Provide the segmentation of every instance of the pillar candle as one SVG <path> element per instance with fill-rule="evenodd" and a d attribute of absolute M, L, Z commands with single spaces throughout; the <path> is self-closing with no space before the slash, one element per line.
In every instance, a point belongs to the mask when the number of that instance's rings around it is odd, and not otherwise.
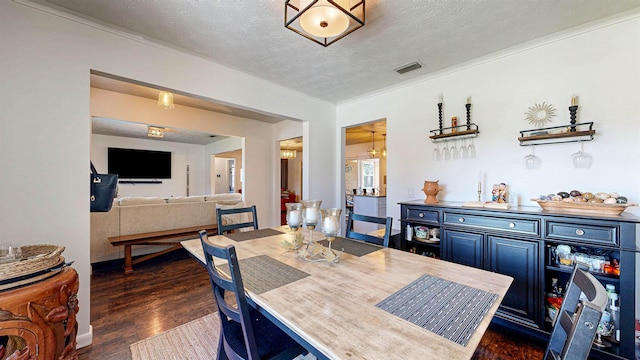
<path fill-rule="evenodd" d="M 317 209 L 313 208 L 305 208 L 305 214 L 306 222 L 309 223 L 314 223 L 318 221 Z"/>
<path fill-rule="evenodd" d="M 577 102 L 578 98 L 576 95 L 573 95 L 571 99 L 571 106 L 577 106 Z"/>
<path fill-rule="evenodd" d="M 471 97 L 469 97 L 471 96 L 467 97 L 466 102 L 466 104 L 471 104 Z"/>
<path fill-rule="evenodd" d="M 322 228 L 323 232 L 328 233 L 337 233 L 338 231 L 338 222 L 336 218 L 332 216 L 328 216 L 323 219 L 322 223 Z"/>
<path fill-rule="evenodd" d="M 438 103 L 443 103 L 443 95 L 441 94 L 439 94 L 438 99 Z"/>
<path fill-rule="evenodd" d="M 478 191 L 481 191 L 482 183 L 482 172 L 479 172 L 478 185 Z"/>
<path fill-rule="evenodd" d="M 299 225 L 301 222 L 300 214 L 301 216 L 301 214 L 299 210 L 293 210 L 289 212 L 288 217 L 288 223 L 291 225 Z"/>

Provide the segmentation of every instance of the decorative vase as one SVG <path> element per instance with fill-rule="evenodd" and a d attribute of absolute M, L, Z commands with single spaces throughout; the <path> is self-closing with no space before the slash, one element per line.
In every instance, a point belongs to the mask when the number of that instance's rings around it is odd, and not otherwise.
<path fill-rule="evenodd" d="M 425 181 L 424 184 L 423 191 L 426 195 L 427 196 L 425 200 L 424 199 L 424 203 L 438 203 L 438 200 L 436 196 L 439 191 L 441 191 L 441 189 L 438 185 L 438 180 L 436 181 Z"/>

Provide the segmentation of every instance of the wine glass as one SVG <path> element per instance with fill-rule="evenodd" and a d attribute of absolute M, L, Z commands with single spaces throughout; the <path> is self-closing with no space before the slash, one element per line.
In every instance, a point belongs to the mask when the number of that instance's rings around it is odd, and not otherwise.
<path fill-rule="evenodd" d="M 470 143 L 467 150 L 468 152 L 470 160 L 471 159 L 475 159 L 476 157 L 476 151 L 475 147 L 473 143 L 473 138 L 471 138 Z"/>
<path fill-rule="evenodd" d="M 447 142 L 445 142 L 442 151 L 442 158 L 445 160 L 449 160 L 451 159 L 451 155 L 449 149 L 447 145 Z"/>
<path fill-rule="evenodd" d="M 469 155 L 467 149 L 465 145 L 466 139 L 462 139 L 461 142 L 461 144 L 459 148 L 459 155 L 461 159 L 468 159 Z"/>
<path fill-rule="evenodd" d="M 539 169 L 541 166 L 541 159 L 534 154 L 534 146 L 530 146 L 530 154 L 524 157 L 523 160 L 523 165 L 528 169 Z"/>
<path fill-rule="evenodd" d="M 329 209 L 321 209 L 322 221 L 322 232 L 326 237 L 329 243 L 328 247 L 330 252 L 334 252 L 331 249 L 331 244 L 335 239 L 340 230 L 340 222 L 339 218 L 341 213 L 341 208 L 331 208 Z"/>
<path fill-rule="evenodd" d="M 591 166 L 592 160 L 592 156 L 587 153 L 583 152 L 583 146 L 582 141 L 578 141 L 579 151 L 575 153 L 572 154 L 571 157 L 573 164 L 575 168 L 588 168 Z"/>
<path fill-rule="evenodd" d="M 450 149 L 452 159 L 454 160 L 458 160 L 459 156 L 458 150 L 456 146 L 455 145 L 455 141 L 456 140 L 452 141 Z"/>
<path fill-rule="evenodd" d="M 433 160 L 436 161 L 440 161 L 441 157 L 440 154 L 439 143 L 436 143 L 436 146 L 433 151 Z"/>

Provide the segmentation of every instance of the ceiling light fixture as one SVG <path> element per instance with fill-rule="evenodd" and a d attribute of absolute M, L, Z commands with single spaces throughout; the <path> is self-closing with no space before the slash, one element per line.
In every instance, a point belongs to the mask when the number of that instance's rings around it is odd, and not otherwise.
<path fill-rule="evenodd" d="M 325 47 L 326 47 L 339 40 L 361 27 L 365 25 L 365 0 L 285 0 L 285 27 Z"/>
<path fill-rule="evenodd" d="M 148 137 L 161 138 L 165 137 L 164 136 L 164 128 L 151 126 L 148 126 Z"/>
<path fill-rule="evenodd" d="M 294 150 L 281 149 L 280 151 L 281 159 L 291 159 L 296 158 L 297 152 L 298 151 Z"/>
<path fill-rule="evenodd" d="M 173 97 L 172 93 L 165 91 L 160 91 L 158 99 L 158 105 L 164 108 L 165 109 L 172 109 L 174 108 Z"/>
<path fill-rule="evenodd" d="M 384 139 L 383 144 L 383 146 L 381 150 L 380 149 L 380 154 L 382 158 L 386 158 L 387 156 L 386 139 L 386 134 L 387 133 L 383 134 Z"/>
<path fill-rule="evenodd" d="M 374 139 L 374 133 L 372 130 L 372 145 L 367 151 L 368 156 L 371 158 L 375 158 L 379 156 L 380 152 L 381 151 L 375 148 Z"/>

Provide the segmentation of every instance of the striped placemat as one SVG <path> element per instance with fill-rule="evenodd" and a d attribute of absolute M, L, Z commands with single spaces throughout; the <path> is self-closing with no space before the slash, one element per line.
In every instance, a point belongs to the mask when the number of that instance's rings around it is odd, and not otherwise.
<path fill-rule="evenodd" d="M 485 315 L 497 299 L 498 295 L 457 283 L 428 275 L 424 275 L 410 284 L 380 302 L 377 307 L 424 328 L 429 331 L 462 345 L 466 346 L 470 338 Z"/>
<path fill-rule="evenodd" d="M 363 241 L 354 240 L 341 237 L 336 237 L 332 244 L 332 249 L 344 252 L 358 257 L 363 256 L 381 249 L 384 247 L 373 244 L 367 243 Z M 324 246 L 328 246 L 328 240 L 322 240 L 317 242 Z"/>
<path fill-rule="evenodd" d="M 309 276 L 309 274 L 281 262 L 266 255 L 262 255 L 239 260 L 239 266 L 242 278 L 245 288 L 254 293 L 259 294 L 269 291 Z M 223 273 L 229 274 L 228 264 L 225 264 L 218 267 Z"/>
<path fill-rule="evenodd" d="M 283 234 L 281 231 L 269 228 L 264 229 L 260 229 L 251 231 L 241 232 L 236 232 L 223 235 L 228 238 L 237 242 L 272 236 Z"/>

